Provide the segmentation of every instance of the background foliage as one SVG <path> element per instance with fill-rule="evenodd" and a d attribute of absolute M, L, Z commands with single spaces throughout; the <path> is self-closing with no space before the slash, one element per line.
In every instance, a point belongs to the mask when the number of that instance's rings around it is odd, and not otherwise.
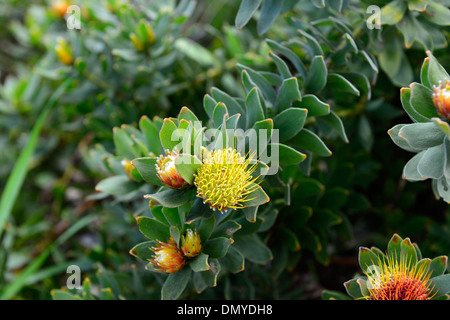
<path fill-rule="evenodd" d="M 400 88 L 419 81 L 421 67 L 428 49 L 446 70 L 450 70 L 448 51 L 450 5 L 448 1 L 328 1 L 324 0 L 298 1 L 184 1 L 80 1 L 82 30 L 68 30 L 65 18 L 47 1 L 24 2 L 9 0 L 0 5 L 0 79 L 0 147 L 2 195 L 0 209 L 0 297 L 4 299 L 98 298 L 103 299 L 160 299 L 166 275 L 145 270 L 145 263 L 128 252 L 146 239 L 136 220 L 137 216 L 155 217 L 142 195 L 155 192 L 154 185 L 129 179 L 121 163 L 124 158 L 131 160 L 161 151 L 160 139 L 143 139 L 146 125 L 161 129 L 164 117 L 182 118 L 182 106 L 211 127 L 220 127 L 223 119 L 216 102 L 224 102 L 231 117 L 256 95 L 258 116 L 252 123 L 248 112 L 241 117 L 246 129 L 257 123 L 280 128 L 281 140 L 287 153 L 278 176 L 267 176 L 261 186 L 272 200 L 254 212 L 255 223 L 236 217 L 242 228 L 235 232 L 228 254 L 238 251 L 245 257 L 245 270 L 224 267 L 207 288 L 194 281 L 181 294 L 182 299 L 233 298 L 319 299 L 323 289 L 343 291 L 343 284 L 359 270 L 357 252 L 360 245 L 384 247 L 394 232 L 418 242 L 424 256 L 450 255 L 448 204 L 435 198 L 430 181 L 412 183 L 402 179 L 403 168 L 412 155 L 394 145 L 387 131 L 397 124 L 411 122 L 401 105 Z M 58 290 L 66 285 L 68 266 L 76 264 L 82 269 L 83 291 Z M 372 4 L 382 7 L 381 29 L 367 29 L 367 7 Z M 252 256 L 246 243 L 261 247 L 262 255 Z M 73 59 L 65 60 L 58 52 L 62 50 Z M 130 152 L 130 145 L 146 146 Z"/>

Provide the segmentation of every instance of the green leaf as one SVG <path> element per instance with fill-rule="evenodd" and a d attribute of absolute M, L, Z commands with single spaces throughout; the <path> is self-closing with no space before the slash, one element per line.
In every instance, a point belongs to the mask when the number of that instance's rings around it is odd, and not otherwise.
<path fill-rule="evenodd" d="M 219 237 L 223 236 L 228 237 L 232 237 L 234 233 L 240 229 L 241 229 L 241 225 L 234 220 L 229 220 L 220 224 L 216 227 L 214 229 L 212 235 L 211 233 L 211 237 Z"/>
<path fill-rule="evenodd" d="M 246 127 L 250 128 L 258 121 L 264 120 L 264 112 L 261 103 L 258 91 L 258 90 L 255 86 L 248 94 L 246 100 Z"/>
<path fill-rule="evenodd" d="M 289 139 L 293 137 L 302 130 L 304 124 L 308 113 L 308 109 L 296 108 L 288 108 L 277 115 L 273 120 L 274 129 L 279 129 L 279 140 L 284 141 Z"/>
<path fill-rule="evenodd" d="M 327 78 L 327 82 L 326 82 L 329 87 L 335 90 L 337 90 L 350 93 L 354 95 L 359 96 L 360 94 L 359 90 L 348 80 L 343 76 L 339 74 L 333 73 L 329 73 Z"/>
<path fill-rule="evenodd" d="M 315 116 L 322 116 L 326 115 L 330 113 L 330 105 L 318 99 L 317 96 L 310 94 L 303 96 L 301 101 L 295 102 L 295 107 L 305 108 L 308 109 L 308 114 L 310 117 Z"/>
<path fill-rule="evenodd" d="M 446 274 L 436 277 L 435 277 L 430 280 L 431 282 L 430 287 L 433 288 L 431 292 L 431 295 L 435 294 L 436 297 L 446 294 L 450 293 L 450 274 Z"/>
<path fill-rule="evenodd" d="M 168 226 L 155 219 L 142 216 L 136 218 L 140 231 L 148 238 L 155 241 L 159 241 L 166 242 L 170 237 L 170 232 Z"/>
<path fill-rule="evenodd" d="M 179 209 L 180 208 L 174 208 L 162 207 L 162 212 L 166 221 L 167 221 L 169 225 L 178 227 L 182 228 L 184 218 L 183 220 L 182 214 Z"/>
<path fill-rule="evenodd" d="M 236 240 L 233 246 L 235 248 L 247 259 L 252 262 L 258 264 L 265 264 L 273 259 L 272 253 L 268 247 L 263 243 L 256 233 L 253 233 L 249 235 L 236 236 L 235 239 Z"/>
<path fill-rule="evenodd" d="M 209 255 L 212 258 L 220 258 L 225 256 L 228 250 L 228 249 L 233 242 L 233 240 L 229 238 L 225 237 L 217 237 L 219 238 L 214 238 L 209 240 L 203 244 L 202 248 L 202 252 Z"/>
<path fill-rule="evenodd" d="M 308 45 L 306 49 L 308 49 L 311 56 L 311 57 L 318 56 L 323 56 L 324 54 L 320 44 L 319 43 L 316 39 L 316 38 L 310 35 L 306 32 L 300 29 L 296 30 L 304 37 L 306 38 L 307 42 Z"/>
<path fill-rule="evenodd" d="M 399 262 L 399 258 L 401 253 L 401 243 L 403 240 L 398 234 L 394 234 L 391 238 L 388 244 L 387 253 L 387 255 L 393 255 Z"/>
<path fill-rule="evenodd" d="M 270 199 L 261 187 L 261 186 L 258 185 L 258 187 L 248 195 L 244 204 L 246 207 L 250 207 L 259 206 L 266 203 L 270 201 Z M 253 188 L 254 184 L 253 184 L 248 188 Z"/>
<path fill-rule="evenodd" d="M 401 0 L 395 0 L 388 3 L 388 4 L 381 8 L 380 16 L 381 18 L 381 24 L 386 24 L 390 25 L 397 24 L 402 19 L 405 12 L 407 8 L 407 3 Z"/>
<path fill-rule="evenodd" d="M 235 18 L 235 25 L 238 29 L 242 29 L 248 22 L 252 16 L 261 4 L 262 0 L 242 0 L 242 1 L 238 10 L 238 12 Z"/>
<path fill-rule="evenodd" d="M 412 107 L 420 114 L 430 119 L 434 117 L 439 117 L 437 110 L 433 102 L 433 91 L 421 84 L 415 82 L 410 85 L 411 91 L 410 103 Z"/>
<path fill-rule="evenodd" d="M 273 86 L 261 73 L 254 70 L 244 65 L 238 63 L 237 66 L 239 72 L 246 71 L 251 79 L 256 85 L 259 89 L 265 98 L 273 105 L 275 104 L 277 98 L 277 94 L 274 89 Z M 278 77 L 278 75 L 274 76 Z"/>
<path fill-rule="evenodd" d="M 411 89 L 409 88 L 401 88 L 400 93 L 400 97 L 402 105 L 404 109 L 410 118 L 415 122 L 429 122 L 429 119 L 419 113 L 413 108 L 412 107 L 410 103 L 411 93 Z"/>
<path fill-rule="evenodd" d="M 422 150 L 426 149 L 442 144 L 445 134 L 441 129 L 432 122 L 426 123 L 420 123 L 408 124 L 401 128 L 398 134 L 400 138 L 402 138 L 413 148 Z"/>
<path fill-rule="evenodd" d="M 160 137 L 161 143 L 164 149 L 167 150 L 172 151 L 174 147 L 176 147 L 180 141 L 181 136 L 178 133 L 176 124 L 171 119 L 167 118 L 166 118 L 160 131 Z"/>
<path fill-rule="evenodd" d="M 432 260 L 429 267 L 430 271 L 430 278 L 443 275 L 445 272 L 447 268 L 448 257 L 446 256 L 440 256 L 433 259 Z"/>
<path fill-rule="evenodd" d="M 197 272 L 205 271 L 210 269 L 210 267 L 208 263 L 209 256 L 208 255 L 204 253 L 201 253 L 198 255 L 189 262 L 189 265 L 192 270 L 192 271 Z"/>
<path fill-rule="evenodd" d="M 306 77 L 306 69 L 304 64 L 300 58 L 293 51 L 286 47 L 273 40 L 269 39 L 266 39 L 266 42 L 271 49 L 278 52 L 288 59 L 294 66 L 300 74 L 301 77 L 304 78 Z"/>
<path fill-rule="evenodd" d="M 417 253 L 415 248 L 410 239 L 411 238 L 405 238 L 401 243 L 400 245 L 401 249 L 401 255 L 406 258 L 409 263 L 411 260 L 412 265 L 414 265 L 417 263 L 418 259 Z"/>
<path fill-rule="evenodd" d="M 162 186 L 164 185 L 158 177 L 157 175 L 156 166 L 157 158 L 151 157 L 147 157 L 143 158 L 137 158 L 131 161 L 131 162 L 145 181 L 149 183 L 155 185 Z"/>
<path fill-rule="evenodd" d="M 214 215 L 213 215 L 207 219 L 201 219 L 198 224 L 197 231 L 199 235 L 202 242 L 202 243 L 207 241 L 211 236 L 215 228 L 216 220 Z"/>
<path fill-rule="evenodd" d="M 388 133 L 394 143 L 401 148 L 407 151 L 414 152 L 419 152 L 422 150 L 420 149 L 412 148 L 404 138 L 399 137 L 399 134 L 400 130 L 407 124 L 398 124 L 390 129 L 389 131 L 388 129 Z"/>
<path fill-rule="evenodd" d="M 217 66 L 221 65 L 219 61 L 215 55 L 197 42 L 193 41 L 186 37 L 181 37 L 174 40 L 174 45 L 177 50 L 185 55 L 189 58 L 193 60 L 200 65 L 207 67 L 208 66 Z"/>
<path fill-rule="evenodd" d="M 446 78 L 450 80 L 450 76 L 442 66 L 433 55 L 431 51 L 426 51 L 428 60 L 427 77 L 428 81 L 426 82 L 433 86 L 433 85 L 437 86 L 439 85 L 439 81 L 445 82 Z M 431 90 L 433 88 L 431 87 L 430 87 Z"/>
<path fill-rule="evenodd" d="M 277 95 L 277 99 L 274 108 L 276 112 L 284 111 L 286 109 L 290 107 L 293 101 L 301 101 L 302 99 L 297 78 L 293 77 L 292 78 L 284 79 L 280 88 L 279 94 Z"/>
<path fill-rule="evenodd" d="M 450 179 L 450 141 L 449 139 L 445 139 L 444 141 L 445 155 L 445 159 L 444 174 L 446 179 Z"/>
<path fill-rule="evenodd" d="M 341 292 L 328 290 L 323 290 L 322 293 L 322 300 L 352 300 L 351 298 Z M 313 2 L 323 2 L 323 4 L 325 0 L 313 0 Z"/>
<path fill-rule="evenodd" d="M 306 159 L 306 155 L 298 151 L 291 147 L 284 144 L 276 143 L 273 143 L 269 144 L 268 149 L 275 153 L 278 148 L 278 159 L 272 161 L 272 166 L 275 162 L 281 165 L 290 165 L 297 164 L 301 162 Z M 272 159 L 273 159 L 274 155 L 272 153 Z"/>
<path fill-rule="evenodd" d="M 303 129 L 296 135 L 294 140 L 291 142 L 297 146 L 315 153 L 321 156 L 331 156 L 332 153 L 321 139 L 313 132 L 307 129 Z"/>
<path fill-rule="evenodd" d="M 139 126 L 140 130 L 144 133 L 149 151 L 154 153 L 154 155 L 158 155 L 161 153 L 162 149 L 161 143 L 160 141 L 159 132 L 155 125 L 153 124 L 147 116 L 142 116 L 139 122 Z"/>
<path fill-rule="evenodd" d="M 66 291 L 57 289 L 55 289 L 50 291 L 53 300 L 78 300 L 76 296 Z"/>
<path fill-rule="evenodd" d="M 363 296 L 359 285 L 356 281 L 360 278 L 354 278 L 344 283 L 344 288 L 345 286 L 346 291 L 349 295 L 355 299 L 362 298 Z"/>
<path fill-rule="evenodd" d="M 410 14 L 412 13 L 407 13 L 404 17 L 401 23 L 397 24 L 396 27 L 400 30 L 403 35 L 405 48 L 410 49 L 417 37 L 417 28 L 414 21 L 415 18 Z"/>
<path fill-rule="evenodd" d="M 363 271 L 367 271 L 368 268 L 373 265 L 378 266 L 378 263 L 379 259 L 378 255 L 368 248 L 364 247 L 360 247 L 359 251 L 359 255 L 358 259 L 360 266 Z"/>
<path fill-rule="evenodd" d="M 419 163 L 423 156 L 426 151 L 424 150 L 416 155 L 407 162 L 403 169 L 403 179 L 410 181 L 421 181 L 427 179 L 424 177 L 419 173 L 417 168 Z"/>
<path fill-rule="evenodd" d="M 331 111 L 330 113 L 320 117 L 316 119 L 318 123 L 319 122 L 322 122 L 329 127 L 336 131 L 341 139 L 346 143 L 349 143 L 345 129 L 344 125 L 341 119 L 335 112 Z"/>
<path fill-rule="evenodd" d="M 189 122 L 190 122 L 194 123 L 199 121 L 195 114 L 188 108 L 186 107 L 182 107 L 179 113 L 178 118 L 179 121 L 183 119 Z"/>
<path fill-rule="evenodd" d="M 259 35 L 261 35 L 268 31 L 268 30 L 280 13 L 283 4 L 283 0 L 264 0 L 261 10 L 260 15 L 257 26 L 257 30 Z"/>
<path fill-rule="evenodd" d="M 309 92 L 314 93 L 318 92 L 324 88 L 327 82 L 327 78 L 328 72 L 323 56 L 315 56 L 312 62 L 305 81 L 305 87 Z"/>
<path fill-rule="evenodd" d="M 195 189 L 187 189 L 181 190 L 173 189 L 169 189 L 152 194 L 148 194 L 144 195 L 144 198 L 153 200 L 166 207 L 172 208 L 181 206 L 194 199 L 196 191 Z"/>
<path fill-rule="evenodd" d="M 224 269 L 228 269 L 231 273 L 238 273 L 244 270 L 245 263 L 245 259 L 243 255 L 237 250 L 232 246 L 231 246 L 228 251 L 226 256 L 220 259 L 220 262 Z"/>
<path fill-rule="evenodd" d="M 269 55 L 275 63 L 282 78 L 282 80 L 286 80 L 287 79 L 292 78 L 292 76 L 288 66 L 287 65 L 280 57 L 272 52 L 269 52 Z"/>
<path fill-rule="evenodd" d="M 128 193 L 137 189 L 138 185 L 134 182 L 129 179 L 127 175 L 120 175 L 108 177 L 100 181 L 95 187 L 96 191 L 102 192 L 113 195 L 123 195 Z"/>
<path fill-rule="evenodd" d="M 194 181 L 194 174 L 196 174 L 197 170 L 201 167 L 202 163 L 197 157 L 187 154 L 182 154 L 176 158 L 175 163 L 176 168 L 181 177 L 187 182 L 192 185 Z"/>
<path fill-rule="evenodd" d="M 438 179 L 443 176 L 444 172 L 445 158 L 445 150 L 444 145 L 437 145 L 439 146 L 432 147 L 426 150 L 419 162 L 417 168 L 419 174 L 423 177 L 427 178 Z"/>
<path fill-rule="evenodd" d="M 424 15 L 428 20 L 434 24 L 436 24 L 442 26 L 449 26 L 450 24 L 450 10 L 448 7 L 436 2 L 430 1 L 426 3 L 428 4 L 425 10 L 425 15 Z"/>
<path fill-rule="evenodd" d="M 225 104 L 221 102 L 219 102 L 214 109 L 213 113 L 213 117 L 212 117 L 214 125 L 217 127 L 218 127 L 223 123 L 224 119 L 224 117 L 229 113 Z"/>
<path fill-rule="evenodd" d="M 245 111 L 236 99 L 230 96 L 230 95 L 223 91 L 217 88 L 213 87 L 211 90 L 212 97 L 218 102 L 222 102 L 225 104 L 229 114 L 231 116 L 238 113 L 244 116 L 245 112 Z"/>
<path fill-rule="evenodd" d="M 450 137 L 450 126 L 447 122 L 442 120 L 438 118 L 432 118 L 431 121 L 437 125 L 435 126 L 437 126 L 446 134 L 449 139 Z"/>
<path fill-rule="evenodd" d="M 213 119 L 213 113 L 215 108 L 217 104 L 216 100 L 211 97 L 210 95 L 206 94 L 204 96 L 203 103 L 204 109 L 209 118 Z"/>
<path fill-rule="evenodd" d="M 203 199 L 197 197 L 195 200 L 193 205 L 186 217 L 186 223 L 189 224 L 196 220 L 201 219 L 207 219 L 212 218 L 210 217 L 214 215 L 214 211 L 210 208 L 209 204 L 207 204 L 203 203 Z"/>
<path fill-rule="evenodd" d="M 307 227 L 302 227 L 297 234 L 298 237 L 300 242 L 301 246 L 310 250 L 313 252 L 319 252 L 323 250 L 319 237 L 309 228 Z"/>
<path fill-rule="evenodd" d="M 122 129 L 114 126 L 113 131 L 113 136 L 114 142 L 118 155 L 130 160 L 139 157 L 139 155 L 132 146 L 135 144 L 134 142 L 125 130 Z"/>
<path fill-rule="evenodd" d="M 161 300 L 176 300 L 182 293 L 186 287 L 189 281 L 192 269 L 187 267 L 185 267 L 177 272 L 170 274 L 167 278 L 161 290 Z"/>
<path fill-rule="evenodd" d="M 136 246 L 135 246 L 130 250 L 130 254 L 144 261 L 147 261 L 153 257 L 153 253 L 150 249 L 154 247 L 155 245 L 155 241 L 148 241 L 137 244 Z"/>

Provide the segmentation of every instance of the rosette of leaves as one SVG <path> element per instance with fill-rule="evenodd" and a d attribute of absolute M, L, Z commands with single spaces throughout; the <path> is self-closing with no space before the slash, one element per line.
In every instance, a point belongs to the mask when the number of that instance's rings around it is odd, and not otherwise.
<path fill-rule="evenodd" d="M 377 53 L 378 60 L 381 68 L 389 77 L 394 84 L 400 86 L 404 86 L 413 81 L 414 71 L 411 65 L 410 53 L 406 51 L 410 49 L 417 50 L 429 50 L 434 51 L 440 49 L 446 48 L 448 44 L 447 37 L 444 32 L 445 28 L 450 25 L 450 2 L 446 1 L 404 0 L 396 0 L 392 1 L 381 1 L 378 3 L 368 1 L 363 3 L 366 5 L 360 8 L 364 11 L 370 5 L 378 5 L 378 12 L 372 11 L 372 17 L 378 17 L 370 22 L 376 24 L 373 29 L 368 31 L 370 42 L 371 50 Z"/>
<path fill-rule="evenodd" d="M 345 204 L 349 194 L 345 188 L 326 188 L 324 183 L 310 176 L 312 166 L 315 167 L 315 157 L 331 157 L 332 152 L 323 140 L 339 138 L 344 142 L 348 142 L 344 126 L 339 114 L 354 115 L 361 132 L 371 131 L 367 120 L 362 114 L 362 107 L 371 97 L 371 80 L 376 79 L 377 67 L 370 55 L 360 49 L 349 33 L 344 32 L 349 28 L 337 20 L 323 20 L 312 26 L 295 20 L 292 24 L 302 28 L 287 41 L 280 43 L 269 39 L 265 40 L 271 51 L 269 55 L 276 71 L 268 70 L 261 71 L 245 65 L 238 64 L 244 86 L 248 92 L 255 87 L 260 90 L 268 117 L 273 119 L 273 128 L 279 129 L 280 145 L 284 145 L 302 155 L 297 162 L 293 156 L 280 159 L 281 169 L 276 175 L 265 176 L 265 182 L 271 191 L 271 200 L 278 205 L 260 214 L 265 222 L 261 230 L 268 231 L 273 223 L 277 224 L 270 232 L 279 249 L 274 252 L 285 256 L 273 262 L 281 272 L 287 265 L 294 266 L 300 255 L 287 254 L 300 248 L 308 248 L 316 254 L 317 259 L 323 263 L 328 262 L 328 232 L 338 224 L 346 238 L 351 237 L 351 229 L 345 216 L 339 209 Z M 212 97 L 217 100 L 230 101 L 230 97 L 213 88 Z M 329 41 L 317 41 L 326 37 L 325 30 L 330 26 L 337 26 L 336 30 Z M 350 72 L 348 65 L 359 66 L 364 72 Z M 288 255 L 296 258 L 289 262 L 285 259 Z M 309 29 L 312 35 L 308 34 L 304 29 Z M 240 98 L 233 99 L 239 102 Z"/>
<path fill-rule="evenodd" d="M 446 273 L 448 256 L 439 256 L 432 259 L 423 257 L 418 245 L 407 238 L 403 239 L 398 234 L 394 234 L 389 242 L 385 252 L 375 247 L 370 248 L 360 247 L 358 259 L 362 274 L 344 283 L 348 296 L 340 292 L 324 291 L 322 299 L 332 299 L 343 300 L 356 299 L 379 300 L 450 300 L 450 274 Z"/>
<path fill-rule="evenodd" d="M 446 202 L 450 202 L 449 177 L 448 167 L 449 141 L 450 127 L 446 119 L 439 113 L 433 101 L 433 94 L 434 86 L 439 86 L 440 81 L 444 83 L 446 79 L 450 79 L 448 74 L 435 58 L 429 50 L 421 68 L 421 83 L 414 82 L 409 87 L 401 89 L 401 101 L 404 109 L 414 123 L 408 124 L 399 124 L 390 129 L 388 133 L 395 144 L 406 151 L 416 153 L 416 155 L 410 159 L 403 169 L 403 178 L 409 181 L 421 181 L 429 179 L 432 181 L 433 192 L 438 199 L 441 198 Z"/>
<path fill-rule="evenodd" d="M 108 152 L 104 146 L 97 144 L 95 148 L 89 150 L 85 153 L 84 160 L 86 164 L 94 170 L 100 171 L 103 176 L 101 181 L 97 183 L 96 188 L 97 193 L 89 197 L 89 199 L 102 199 L 108 196 L 113 196 L 117 202 L 121 202 L 142 199 L 142 193 L 148 193 L 156 189 L 157 185 L 146 182 L 136 168 L 132 165 L 131 161 L 136 158 L 146 157 L 151 155 L 160 154 L 162 150 L 158 132 L 164 121 L 156 116 L 152 121 L 147 116 L 143 116 L 139 121 L 138 128 L 131 125 L 124 125 L 113 128 L 113 138 L 115 154 Z"/>

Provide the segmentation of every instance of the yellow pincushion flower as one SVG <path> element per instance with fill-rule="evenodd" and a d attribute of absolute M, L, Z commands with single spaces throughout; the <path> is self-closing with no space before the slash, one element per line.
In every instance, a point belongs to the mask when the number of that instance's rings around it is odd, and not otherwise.
<path fill-rule="evenodd" d="M 202 165 L 194 176 L 194 184 L 197 188 L 197 196 L 203 199 L 204 203 L 208 203 L 213 210 L 217 209 L 222 212 L 228 208 L 236 209 L 245 207 L 245 202 L 251 200 L 247 196 L 259 187 L 255 182 L 259 177 L 253 178 L 252 174 L 256 168 L 257 164 L 250 165 L 252 157 L 247 159 L 233 148 L 227 148 L 211 152 L 207 151 Z"/>
<path fill-rule="evenodd" d="M 178 248 L 173 238 L 170 238 L 167 243 L 159 241 L 157 246 L 150 249 L 154 254 L 153 258 L 150 261 L 151 264 L 156 267 L 157 271 L 165 272 L 170 274 L 178 271 L 184 267 L 185 261 L 182 252 Z"/>
<path fill-rule="evenodd" d="M 400 259 L 396 258 L 395 254 L 390 254 L 385 259 L 379 260 L 377 265 L 372 266 L 370 274 L 368 274 L 367 288 L 370 294 L 366 298 L 370 300 L 430 300 L 432 297 L 430 285 L 430 278 L 431 274 L 427 264 L 417 264 L 407 255 L 403 255 Z"/>
<path fill-rule="evenodd" d="M 442 81 L 439 81 L 439 85 L 438 86 L 434 86 L 433 101 L 439 114 L 443 117 L 447 119 L 450 119 L 450 81 L 446 79 L 445 84 L 445 86 L 443 86 Z"/>

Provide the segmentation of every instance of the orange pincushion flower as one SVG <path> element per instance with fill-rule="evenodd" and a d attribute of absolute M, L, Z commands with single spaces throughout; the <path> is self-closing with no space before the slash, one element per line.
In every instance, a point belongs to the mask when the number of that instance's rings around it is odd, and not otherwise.
<path fill-rule="evenodd" d="M 185 263 L 184 258 L 182 252 L 178 248 L 173 238 L 170 238 L 167 243 L 159 241 L 157 246 L 150 249 L 154 254 L 153 259 L 149 260 L 152 265 L 156 267 L 156 270 L 168 273 L 173 273 L 178 271 L 183 268 Z"/>
<path fill-rule="evenodd" d="M 189 183 L 184 180 L 179 173 L 175 165 L 175 159 L 181 154 L 176 150 L 172 152 L 166 149 L 166 156 L 159 156 L 157 160 L 156 167 L 158 178 L 167 186 L 173 189 L 181 189 L 189 187 Z"/>
<path fill-rule="evenodd" d="M 445 80 L 445 86 L 443 86 L 442 81 L 439 81 L 439 85 L 437 86 L 433 86 L 434 91 L 433 96 L 433 101 L 439 114 L 443 117 L 447 119 L 450 119 L 450 80 Z"/>
<path fill-rule="evenodd" d="M 391 254 L 384 259 L 380 259 L 376 265 L 371 266 L 370 275 L 367 271 L 366 274 L 368 276 L 367 287 L 370 295 L 365 297 L 370 300 L 429 300 L 434 296 L 431 294 L 430 281 L 431 272 L 426 264 L 417 264 L 407 255 L 403 255 L 398 259 L 395 254 Z"/>

